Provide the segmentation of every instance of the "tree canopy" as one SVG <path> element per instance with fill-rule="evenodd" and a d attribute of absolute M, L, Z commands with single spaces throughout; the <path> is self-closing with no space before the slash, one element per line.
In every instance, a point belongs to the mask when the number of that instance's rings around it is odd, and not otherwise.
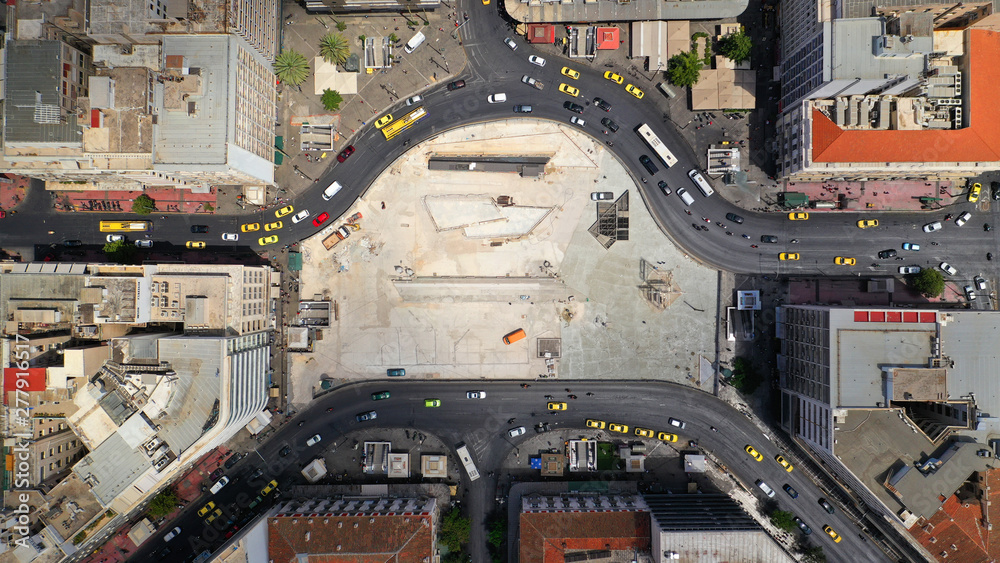
<path fill-rule="evenodd" d="M 326 110 L 331 111 L 335 111 L 339 109 L 339 107 L 343 100 L 342 96 L 337 91 L 329 89 L 325 89 L 321 97 L 321 101 Z"/>
<path fill-rule="evenodd" d="M 918 273 L 910 276 L 910 286 L 915 290 L 927 297 L 937 297 L 943 292 L 945 287 L 943 275 L 938 270 L 928 268 L 922 270 Z"/>
<path fill-rule="evenodd" d="M 749 59 L 752 51 L 752 39 L 741 30 L 739 32 L 733 33 L 722 38 L 718 43 L 719 52 L 736 63 L 739 64 Z"/>
<path fill-rule="evenodd" d="M 457 508 L 453 508 L 441 516 L 440 542 L 447 547 L 450 552 L 460 552 L 469 540 L 471 525 L 470 519 L 462 516 L 461 511 Z"/>
<path fill-rule="evenodd" d="M 328 33 L 321 39 L 319 52 L 325 61 L 337 64 L 342 64 L 346 61 L 350 54 L 349 46 L 346 38 L 339 33 Z"/>
<path fill-rule="evenodd" d="M 273 65 L 274 71 L 281 82 L 294 86 L 302 84 L 309 76 L 310 68 L 307 59 L 302 54 L 292 50 L 287 50 L 281 52 L 275 59 Z"/>
<path fill-rule="evenodd" d="M 669 59 L 666 73 L 669 80 L 672 84 L 682 87 L 692 86 L 698 82 L 703 64 L 702 60 L 695 51 L 690 51 L 675 55 Z"/>
<path fill-rule="evenodd" d="M 167 516 L 177 508 L 178 504 L 178 498 L 172 488 L 166 488 L 155 497 L 151 501 L 148 508 L 150 517 L 157 519 Z"/>
<path fill-rule="evenodd" d="M 794 521 L 794 515 L 790 512 L 779 510 L 774 510 L 770 515 L 770 520 L 772 524 L 780 529 L 790 532 L 792 532 L 799 528 Z"/>
<path fill-rule="evenodd" d="M 151 213 L 155 210 L 155 201 L 145 194 L 141 194 L 134 200 L 133 200 L 131 209 L 134 214 L 147 215 Z"/>
<path fill-rule="evenodd" d="M 103 246 L 102 250 L 109 261 L 121 264 L 130 264 L 137 250 L 134 244 L 123 238 L 123 239 L 107 243 Z"/>

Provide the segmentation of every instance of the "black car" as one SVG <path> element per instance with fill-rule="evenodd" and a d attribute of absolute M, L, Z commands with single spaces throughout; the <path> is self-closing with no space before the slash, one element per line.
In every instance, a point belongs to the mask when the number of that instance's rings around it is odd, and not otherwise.
<path fill-rule="evenodd" d="M 447 90 L 452 91 L 466 87 L 466 82 L 463 80 L 458 80 L 452 82 L 447 85 Z"/>
<path fill-rule="evenodd" d="M 811 528 L 806 524 L 798 517 L 794 517 L 794 521 L 800 529 L 805 535 L 810 535 L 812 532 Z"/>
<path fill-rule="evenodd" d="M 234 465 L 242 458 L 242 455 L 238 453 L 235 453 L 229 457 L 224 463 L 224 467 L 227 469 L 231 468 Z"/>
<path fill-rule="evenodd" d="M 203 234 L 209 232 L 209 226 L 205 225 L 192 225 L 190 229 L 192 233 L 199 233 Z"/>
<path fill-rule="evenodd" d="M 760 242 L 769 243 L 776 243 L 778 242 L 778 238 L 776 236 L 772 235 L 762 235 L 760 239 L 762 241 Z"/>
<path fill-rule="evenodd" d="M 582 114 L 584 110 L 583 107 L 570 101 L 565 101 L 563 105 L 564 109 L 580 114 Z"/>
<path fill-rule="evenodd" d="M 662 180 L 658 182 L 658 186 L 662 191 L 665 195 L 669 195 L 673 192 L 672 191 L 666 182 Z"/>
<path fill-rule="evenodd" d="M 606 117 L 601 119 L 602 125 L 612 132 L 617 132 L 619 129 L 619 125 L 609 118 Z"/>
<path fill-rule="evenodd" d="M 744 217 L 740 216 L 733 213 L 727 213 L 725 216 L 727 220 L 737 224 L 742 224 L 744 221 Z"/>
<path fill-rule="evenodd" d="M 794 499 L 798 498 L 799 495 L 797 491 L 792 487 L 788 484 L 784 484 L 786 485 L 783 485 L 783 489 L 790 497 Z"/>
<path fill-rule="evenodd" d="M 210 480 L 215 481 L 216 481 L 221 477 L 224 472 L 224 468 L 218 468 L 210 474 Z"/>
<path fill-rule="evenodd" d="M 894 249 L 888 249 L 878 252 L 878 258 L 883 259 L 892 258 L 897 256 L 897 251 Z"/>
<path fill-rule="evenodd" d="M 834 508 L 825 498 L 819 498 L 818 503 L 830 514 L 834 514 Z"/>
<path fill-rule="evenodd" d="M 251 481 L 260 477 L 264 474 L 264 469 L 262 468 L 257 468 L 248 478 L 248 480 L 252 480 Z"/>
<path fill-rule="evenodd" d="M 286 445 L 279 451 L 279 455 L 283 457 L 288 455 L 291 451 L 291 450 L 290 446 Z"/>
<path fill-rule="evenodd" d="M 991 184 L 991 194 L 993 200 L 1000 200 L 1000 182 L 993 181 Z"/>
<path fill-rule="evenodd" d="M 376 411 L 369 411 L 367 412 L 360 413 L 356 415 L 356 421 L 359 422 L 374 420 L 378 417 Z"/>
<path fill-rule="evenodd" d="M 611 104 L 605 100 L 599 97 L 595 97 L 593 102 L 596 106 L 605 111 L 608 112 L 611 110 Z"/>
<path fill-rule="evenodd" d="M 641 155 L 639 158 L 640 161 L 650 174 L 654 174 L 658 173 L 658 168 L 652 160 L 646 155 Z"/>
<path fill-rule="evenodd" d="M 64 240 L 62 244 L 66 247 L 78 247 L 83 245 L 82 241 L 78 240 Z"/>

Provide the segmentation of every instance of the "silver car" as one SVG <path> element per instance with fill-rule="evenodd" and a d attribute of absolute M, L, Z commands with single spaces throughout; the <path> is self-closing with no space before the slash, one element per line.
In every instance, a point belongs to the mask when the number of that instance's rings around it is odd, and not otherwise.
<path fill-rule="evenodd" d="M 937 231 L 942 229 L 942 222 L 933 222 L 923 226 L 923 232 L 929 233 Z"/>
<path fill-rule="evenodd" d="M 405 100 L 405 105 L 407 106 L 411 106 L 419 103 L 423 100 L 422 96 L 418 95 L 415 95 Z"/>
<path fill-rule="evenodd" d="M 897 269 L 900 274 L 915 274 L 921 272 L 921 267 L 917 266 L 902 266 Z"/>
<path fill-rule="evenodd" d="M 956 226 L 963 226 L 972 216 L 970 212 L 964 212 L 958 216 L 955 220 Z"/>
<path fill-rule="evenodd" d="M 535 55 L 531 55 L 527 58 L 529 62 L 540 67 L 544 67 L 546 63 L 545 59 Z"/>

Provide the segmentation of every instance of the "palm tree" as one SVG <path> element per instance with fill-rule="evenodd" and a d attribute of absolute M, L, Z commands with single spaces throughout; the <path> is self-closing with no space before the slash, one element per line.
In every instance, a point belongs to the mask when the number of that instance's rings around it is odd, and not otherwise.
<path fill-rule="evenodd" d="M 329 33 L 322 38 L 320 44 L 320 53 L 324 60 L 336 64 L 343 64 L 347 59 L 350 54 L 348 43 L 345 37 L 338 33 Z"/>
<path fill-rule="evenodd" d="M 310 68 L 307 59 L 301 54 L 293 50 L 287 50 L 281 52 L 276 58 L 273 65 L 274 71 L 277 76 L 282 82 L 292 86 L 297 86 L 304 82 L 309 76 Z"/>

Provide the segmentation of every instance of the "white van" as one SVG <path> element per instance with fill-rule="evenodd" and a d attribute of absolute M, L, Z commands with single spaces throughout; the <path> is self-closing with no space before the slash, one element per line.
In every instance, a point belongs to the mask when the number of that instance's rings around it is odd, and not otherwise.
<path fill-rule="evenodd" d="M 709 197 L 714 194 L 714 190 L 697 169 L 693 169 L 688 172 L 689 177 L 696 186 L 702 192 L 705 197 Z"/>
<path fill-rule="evenodd" d="M 424 42 L 426 38 L 422 32 L 418 32 L 405 44 L 404 49 L 406 53 L 412 53 Z"/>
<path fill-rule="evenodd" d="M 329 200 L 333 198 L 343 187 L 339 182 L 335 181 L 329 187 L 324 190 L 323 195 L 323 200 Z"/>
<path fill-rule="evenodd" d="M 769 498 L 773 498 L 775 495 L 775 491 L 762 480 L 758 479 L 755 483 Z"/>
<path fill-rule="evenodd" d="M 217 482 L 210 488 L 211 494 L 216 494 L 224 487 L 228 484 L 229 478 L 224 476 Z"/>
<path fill-rule="evenodd" d="M 685 188 L 679 187 L 676 191 L 677 195 L 681 198 L 684 204 L 689 206 L 694 203 L 694 199 L 691 195 Z"/>
<path fill-rule="evenodd" d="M 664 82 L 662 82 L 657 84 L 658 89 L 670 98 L 676 98 L 676 93 Z"/>

